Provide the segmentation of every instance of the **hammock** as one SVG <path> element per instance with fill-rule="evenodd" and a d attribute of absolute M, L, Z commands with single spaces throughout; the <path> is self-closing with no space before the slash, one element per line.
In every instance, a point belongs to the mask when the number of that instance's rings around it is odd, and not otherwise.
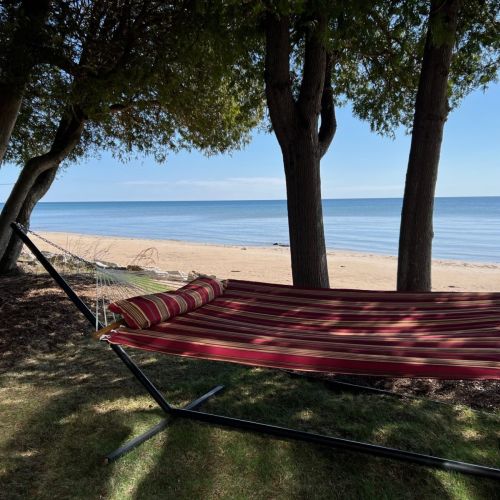
<path fill-rule="evenodd" d="M 342 290 L 308 290 L 289 286 L 234 280 L 229 280 L 224 295 L 195 310 L 154 326 L 149 330 L 136 330 L 124 327 L 118 328 L 105 338 L 108 342 L 163 353 L 265 367 L 310 371 L 400 377 L 427 377 L 449 379 L 500 379 L 500 293 L 407 293 Z"/>
<path fill-rule="evenodd" d="M 71 256 L 70 276 L 76 275 L 74 265 L 85 269 L 96 285 L 95 315 L 29 237 L 25 228 L 12 223 L 14 231 L 92 325 L 97 325 L 101 339 L 105 340 L 166 414 L 233 428 L 245 429 L 280 437 L 318 443 L 343 449 L 492 478 L 500 479 L 500 469 L 345 439 L 306 432 L 199 411 L 199 406 L 224 388 L 219 385 L 182 409 L 171 406 L 156 387 L 128 355 L 122 346 L 204 359 L 226 361 L 255 366 L 311 371 L 332 371 L 340 373 L 445 378 L 500 379 L 500 293 L 431 293 L 415 294 L 346 290 L 310 290 L 289 286 L 231 280 L 224 295 L 193 311 L 157 325 L 149 330 L 133 330 L 120 326 L 120 321 L 107 325 L 106 306 L 110 301 L 137 294 L 137 290 L 156 291 L 165 285 L 156 273 L 148 271 L 130 275 L 123 269 L 114 269 L 75 255 L 30 231 L 36 237 Z M 156 434 L 167 426 L 169 420 L 164 420 L 154 427 L 108 455 L 107 461 L 114 460 Z M 104 289 L 109 293 L 106 299 L 98 293 Z"/>
<path fill-rule="evenodd" d="M 92 290 L 85 298 L 86 306 L 94 312 L 95 318 L 94 325 L 95 329 L 115 323 L 119 318 L 107 309 L 110 303 L 133 296 L 160 292 L 175 289 L 188 280 L 189 276 L 177 271 L 166 272 L 153 269 L 154 262 L 149 256 L 137 255 L 128 266 L 121 267 L 116 264 L 104 260 L 108 252 L 108 248 L 101 248 L 98 243 L 87 245 L 82 244 L 78 236 L 68 238 L 66 242 L 67 246 L 76 249 L 71 251 L 35 232 L 21 226 L 21 230 L 35 238 L 41 248 L 39 252 L 57 271 L 67 282 L 75 285 L 84 286 Z M 39 259 L 30 247 L 25 248 L 19 260 L 21 267 L 30 272 L 46 271 L 40 264 Z M 142 267 L 142 264 L 151 265 L 150 269 Z"/>

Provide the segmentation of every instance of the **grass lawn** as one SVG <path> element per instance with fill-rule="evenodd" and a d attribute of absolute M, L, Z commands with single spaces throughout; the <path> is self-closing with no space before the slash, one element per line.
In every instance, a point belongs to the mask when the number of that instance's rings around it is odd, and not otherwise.
<path fill-rule="evenodd" d="M 21 359 L 15 368 L 4 372 L 0 379 L 0 498 L 179 498 L 194 499 L 229 498 L 482 498 L 498 498 L 499 484 L 493 481 L 423 468 L 298 442 L 291 442 L 185 421 L 172 421 L 168 429 L 111 465 L 102 465 L 102 459 L 105 454 L 160 420 L 163 416 L 107 346 L 83 339 L 70 341 L 52 353 L 37 353 Z M 363 440 L 492 465 L 500 463 L 499 440 L 500 414 L 490 415 L 462 407 L 368 395 L 334 394 L 320 383 L 291 377 L 281 372 L 140 353 L 135 355 L 174 403 L 183 405 L 220 382 L 228 388 L 205 406 L 210 411 Z"/>

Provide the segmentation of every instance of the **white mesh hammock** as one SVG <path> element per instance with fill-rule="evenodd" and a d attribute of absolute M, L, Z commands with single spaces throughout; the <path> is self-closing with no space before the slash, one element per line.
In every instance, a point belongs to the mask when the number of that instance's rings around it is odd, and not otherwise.
<path fill-rule="evenodd" d="M 95 286 L 95 292 L 90 304 L 86 298 L 87 305 L 96 315 L 96 331 L 99 324 L 106 326 L 118 320 L 108 309 L 109 304 L 117 300 L 144 294 L 176 289 L 195 276 L 175 271 L 163 271 L 138 265 L 136 258 L 133 265 L 125 266 L 120 266 L 114 263 L 103 261 L 95 247 L 79 247 L 79 255 L 61 246 L 38 233 L 23 227 L 24 231 L 30 235 L 47 259 L 68 283 L 87 287 Z M 31 272 L 45 272 L 29 248 L 25 245 L 19 259 L 19 264 L 22 268 Z"/>

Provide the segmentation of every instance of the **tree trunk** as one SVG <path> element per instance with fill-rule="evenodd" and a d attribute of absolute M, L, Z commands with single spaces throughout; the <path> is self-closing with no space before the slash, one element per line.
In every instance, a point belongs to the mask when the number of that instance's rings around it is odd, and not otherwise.
<path fill-rule="evenodd" d="M 397 287 L 398 291 L 431 291 L 431 274 L 434 198 L 444 125 L 448 114 L 448 79 L 456 33 L 460 0 L 432 0 L 416 101 L 412 135 L 402 212 L 399 245 Z"/>
<path fill-rule="evenodd" d="M 28 82 L 32 69 L 36 62 L 36 55 L 47 16 L 50 4 L 50 0 L 23 0 L 16 14 L 16 19 L 11 19 L 7 22 L 15 22 L 17 28 L 13 35 L 11 43 L 5 54 L 5 64 L 1 71 L 3 79 L 0 83 L 0 165 L 2 162 L 21 107 L 25 87 Z"/>
<path fill-rule="evenodd" d="M 293 281 L 294 285 L 316 288 L 327 288 L 329 284 L 322 210 L 320 171 L 320 157 L 317 144 L 312 144 L 310 140 L 299 137 L 290 150 L 283 155 L 284 159 L 287 193 L 287 202 L 291 257 Z"/>
<path fill-rule="evenodd" d="M 29 228 L 30 219 L 33 209 L 38 202 L 47 192 L 51 186 L 57 174 L 58 167 L 54 167 L 39 175 L 28 193 L 15 221 Z M 20 238 L 14 233 L 12 233 L 5 252 L 0 262 L 0 274 L 6 274 L 15 271 L 17 267 L 17 261 L 21 252 L 23 244 Z"/>
<path fill-rule="evenodd" d="M 0 164 L 2 163 L 13 129 L 17 119 L 22 102 L 22 92 L 13 92 L 6 86 L 0 85 Z"/>
<path fill-rule="evenodd" d="M 314 29 L 306 36 L 301 86 L 298 98 L 294 98 L 290 76 L 290 19 L 286 16 L 277 17 L 269 13 L 266 23 L 266 51 L 265 70 L 266 96 L 272 125 L 282 151 L 286 178 L 288 216 L 292 272 L 294 285 L 315 288 L 329 288 L 329 281 L 322 211 L 320 172 L 320 160 L 330 144 L 336 130 L 336 126 L 330 78 L 331 62 L 324 45 L 327 29 L 327 19 L 318 14 Z M 322 123 L 318 130 L 319 116 Z"/>
<path fill-rule="evenodd" d="M 78 108 L 72 108 L 65 113 L 60 122 L 50 151 L 43 155 L 29 159 L 23 168 L 0 214 L 0 261 L 3 257 L 8 246 L 12 231 L 10 227 L 11 222 L 16 221 L 31 190 L 40 175 L 49 170 L 57 167 L 71 152 L 79 141 L 84 127 L 84 116 Z"/>

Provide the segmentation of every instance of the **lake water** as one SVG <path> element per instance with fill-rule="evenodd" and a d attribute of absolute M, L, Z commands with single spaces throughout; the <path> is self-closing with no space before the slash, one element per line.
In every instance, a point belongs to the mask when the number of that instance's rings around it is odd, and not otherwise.
<path fill-rule="evenodd" d="M 197 202 L 104 202 L 38 203 L 32 218 L 32 230 L 57 231 L 142 238 L 183 240 L 197 242 L 268 246 L 274 243 L 288 244 L 287 212 L 285 201 L 201 201 Z M 500 262 L 500 197 L 470 197 L 466 198 L 440 198 L 436 200 L 435 219 L 434 258 L 489 262 Z M 324 200 L 324 220 L 327 248 L 340 249 L 396 255 L 402 199 L 355 199 L 349 200 Z"/>

